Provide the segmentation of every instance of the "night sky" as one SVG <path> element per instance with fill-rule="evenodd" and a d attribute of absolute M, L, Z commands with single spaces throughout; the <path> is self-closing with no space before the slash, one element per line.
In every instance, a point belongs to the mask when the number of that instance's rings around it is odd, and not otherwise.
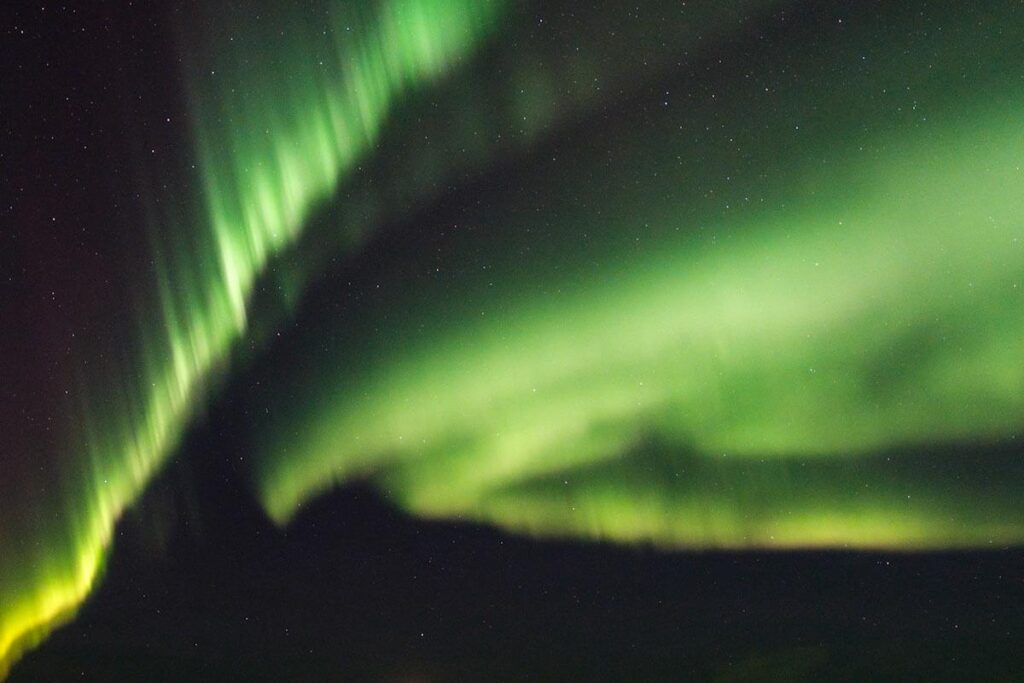
<path fill-rule="evenodd" d="M 1024 131 L 1024 14 L 1018 2 L 734 2 L 458 0 L 307 0 L 302 3 L 189 1 L 11 5 L 0 10 L 0 675 L 27 681 L 94 680 L 1024 680 L 1024 456 Z"/>

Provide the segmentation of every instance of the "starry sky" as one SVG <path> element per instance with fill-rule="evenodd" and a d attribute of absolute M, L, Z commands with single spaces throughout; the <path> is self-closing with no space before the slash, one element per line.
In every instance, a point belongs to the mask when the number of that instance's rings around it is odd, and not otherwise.
<path fill-rule="evenodd" d="M 178 2 L 5 9 L 0 284 L 0 675 L 99 593 L 84 623 L 100 620 L 134 560 L 116 558 L 126 518 L 145 518 L 141 555 L 165 559 L 138 584 L 174 582 L 169 536 L 245 511 L 247 532 L 281 539 L 317 510 L 336 519 L 316 539 L 330 549 L 361 540 L 344 530 L 346 514 L 358 528 L 474 529 L 475 567 L 499 533 L 544 553 L 567 544 L 613 554 L 641 547 L 670 558 L 806 552 L 835 553 L 947 553 L 1002 567 L 1024 540 L 1024 466 L 1018 438 L 1024 419 L 1024 139 L 1017 123 L 1023 102 L 1024 27 L 1016 3 L 808 3 L 796 1 L 531 3 L 496 0 L 398 0 L 229 3 L 189 0 Z M 173 601 L 164 607 L 196 629 L 197 618 Z M 336 502 L 354 489 L 359 505 Z"/>

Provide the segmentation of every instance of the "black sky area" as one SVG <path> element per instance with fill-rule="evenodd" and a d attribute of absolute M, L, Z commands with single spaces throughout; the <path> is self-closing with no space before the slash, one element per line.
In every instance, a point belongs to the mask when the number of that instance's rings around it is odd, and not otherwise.
<path fill-rule="evenodd" d="M 11 682 L 314 681 L 1021 681 L 1024 623 L 1024 551 L 952 553 L 788 552 L 692 553 L 569 541 L 537 541 L 470 524 L 423 521 L 396 511 L 367 486 L 349 485 L 311 502 L 285 530 L 273 526 L 257 503 L 241 464 L 247 458 L 245 376 L 231 377 L 137 506 L 120 521 L 103 579 L 75 618 L 14 666 Z M 49 452 L 56 442 L 54 418 L 64 410 L 63 391 L 73 380 L 72 353 L 81 334 L 102 342 L 101 313 L 126 304 L 143 263 L 140 196 L 161 179 L 139 174 L 164 165 L 168 178 L 178 178 L 190 148 L 183 109 L 183 85 L 170 25 L 184 21 L 180 7 L 168 2 L 14 3 L 0 9 L 0 438 L 5 453 Z M 13 490 L 34 461 L 2 459 L 3 492 Z M 288 333 L 245 371 L 265 372 L 288 346 Z M 400 253 L 391 236 L 369 245 L 365 262 Z M 439 215 L 453 209 L 442 202 L 429 211 Z M 384 234 L 402 235 L 398 224 Z"/>
<path fill-rule="evenodd" d="M 75 353 L 95 355 L 119 344 L 109 311 L 130 309 L 130 294 L 139 287 L 139 272 L 152 266 L 138 255 L 148 253 L 141 197 L 157 183 L 167 183 L 180 174 L 188 138 L 183 105 L 182 73 L 169 25 L 180 18 L 181 4 L 152 2 L 29 3 L 16 0 L 0 8 L 0 271 L 0 378 L 0 427 L 9 453 L 49 452 L 59 447 L 58 422 L 69 411 L 65 391 L 76 381 Z M 5 458 L 3 492 L 17 489 L 6 485 L 33 462 Z M 149 177 L 159 167 L 162 181 Z"/>

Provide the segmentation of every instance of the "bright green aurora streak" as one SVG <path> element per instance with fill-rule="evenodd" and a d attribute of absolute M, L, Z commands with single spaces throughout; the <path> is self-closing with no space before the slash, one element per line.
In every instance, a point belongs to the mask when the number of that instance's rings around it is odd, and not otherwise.
<path fill-rule="evenodd" d="M 250 301 L 267 282 L 294 314 L 303 291 L 339 256 L 355 258 L 381 224 L 401 222 L 496 162 L 506 164 L 491 201 L 459 208 L 461 229 L 445 243 L 444 275 L 426 251 L 391 265 L 382 292 L 341 306 L 293 343 L 304 361 L 281 364 L 255 402 L 267 418 L 253 425 L 255 488 L 270 517 L 283 524 L 308 500 L 340 481 L 364 478 L 415 514 L 475 519 L 522 531 L 694 548 L 826 546 L 913 549 L 1019 544 L 1024 540 L 1023 471 L 1015 439 L 1024 419 L 1024 88 L 1024 33 L 1013 2 L 935 5 L 945 31 L 927 31 L 910 9 L 819 36 L 775 25 L 775 38 L 726 58 L 703 53 L 718 41 L 744 42 L 779 2 L 741 2 L 684 11 L 648 26 L 629 21 L 618 1 L 597 2 L 585 17 L 548 16 L 543 34 L 526 6 L 508 12 L 498 0 L 383 0 L 366 7 L 325 1 L 319 10 L 218 8 L 186 43 L 201 209 L 155 201 L 150 207 L 155 282 L 139 297 L 121 355 L 84 369 L 55 489 L 35 504 L 46 516 L 0 518 L 0 673 L 78 606 L 96 580 L 117 519 L 140 495 L 211 391 L 238 340 L 281 320 Z M 416 229 L 443 231 L 440 218 Z"/>
<path fill-rule="evenodd" d="M 95 582 L 117 518 L 135 499 L 175 445 L 212 377 L 225 361 L 231 346 L 247 329 L 246 301 L 268 261 L 294 241 L 311 210 L 329 195 L 343 176 L 372 148 L 394 103 L 407 91 L 438 78 L 462 59 L 493 25 L 501 9 L 499 0 L 390 0 L 366 7 L 330 2 L 314 23 L 303 14 L 270 12 L 253 26 L 251 5 L 232 17 L 226 8 L 204 25 L 239 30 L 249 41 L 229 42 L 238 49 L 229 51 L 221 36 L 212 37 L 212 62 L 195 66 L 224 79 L 211 84 L 195 77 L 194 105 L 199 159 L 205 193 L 205 217 L 198 219 L 199 228 L 154 211 L 152 230 L 158 279 L 155 296 L 138 301 L 135 328 L 127 330 L 124 357 L 83 378 L 79 406 L 82 416 L 69 427 L 59 500 L 33 500 L 35 507 L 63 511 L 19 522 L 20 527 L 6 529 L 0 559 L 0 678 L 19 654 L 39 641 L 53 625 L 68 617 Z M 267 83 L 276 88 L 274 107 L 266 107 Z M 278 51 L 268 52 L 267 36 L 276 37 Z M 212 121 L 227 123 L 226 130 L 209 128 Z"/>

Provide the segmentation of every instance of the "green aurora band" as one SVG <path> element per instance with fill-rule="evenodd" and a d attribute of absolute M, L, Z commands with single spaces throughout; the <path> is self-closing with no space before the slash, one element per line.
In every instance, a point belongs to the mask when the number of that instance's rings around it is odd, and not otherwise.
<path fill-rule="evenodd" d="M 364 479 L 413 514 L 484 521 L 520 531 L 686 547 L 837 547 L 915 549 L 1016 545 L 1024 536 L 1024 512 L 1018 502 L 1024 476 L 1015 437 L 1024 419 L 1024 185 L 1020 32 L 996 30 L 1014 24 L 1012 8 L 988 6 L 937 40 L 908 9 L 904 23 L 839 27 L 816 40 L 798 33 L 689 82 L 690 96 L 638 98 L 521 172 L 528 182 L 503 171 L 495 191 L 480 190 L 419 230 L 459 234 L 395 256 L 396 266 L 373 271 L 378 293 L 347 296 L 345 274 L 302 321 L 313 328 L 274 366 L 287 369 L 255 401 L 256 488 L 269 514 L 283 525 L 307 501 L 341 481 Z"/>
<path fill-rule="evenodd" d="M 32 499 L 35 516 L 0 511 L 0 679 L 18 656 L 74 612 L 98 578 L 118 518 L 137 500 L 225 373 L 234 349 L 301 311 L 298 302 L 338 257 L 355 259 L 382 224 L 402 222 L 500 160 L 516 174 L 484 209 L 464 207 L 439 274 L 430 253 L 413 254 L 384 270 L 397 285 L 335 310 L 317 329 L 291 335 L 303 361 L 283 364 L 253 401 L 267 418 L 253 425 L 255 491 L 271 517 L 283 525 L 312 497 L 348 479 L 363 479 L 415 514 L 478 520 L 521 531 L 691 548 L 840 546 L 915 549 L 1019 544 L 1024 538 L 1024 474 L 1015 437 L 1024 421 L 1024 238 L 1023 27 L 1012 2 L 935 6 L 944 31 L 933 30 L 910 8 L 814 36 L 776 27 L 773 41 L 724 60 L 710 49 L 721 40 L 745 46 L 770 10 L 795 3 L 763 1 L 693 9 L 644 25 L 615 2 L 596 3 L 587 17 L 549 16 L 544 35 L 526 4 L 510 12 L 497 0 L 384 0 L 372 3 L 317 2 L 317 8 L 201 8 L 186 44 L 200 207 L 168 200 L 148 204 L 153 269 L 122 329 L 124 350 L 85 366 L 65 427 L 66 455 L 53 458 L 59 484 Z M 285 302 L 275 313 L 258 306 L 261 289 Z M 551 165 L 539 158 L 564 138 Z M 648 2 L 636 9 L 641 18 L 664 3 Z M 441 219 L 418 230 L 446 230 Z M 337 344 L 316 338 L 327 328 Z"/>

